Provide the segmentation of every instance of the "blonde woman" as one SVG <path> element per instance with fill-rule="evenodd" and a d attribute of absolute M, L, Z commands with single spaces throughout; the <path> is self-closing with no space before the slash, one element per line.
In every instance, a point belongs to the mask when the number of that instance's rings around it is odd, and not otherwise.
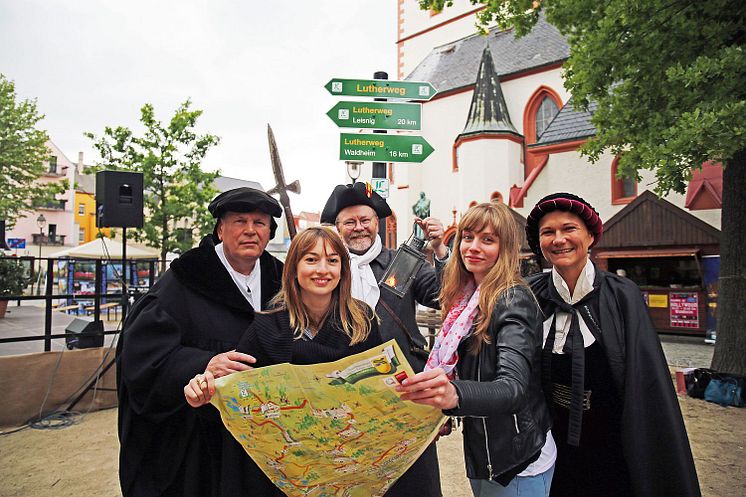
<path fill-rule="evenodd" d="M 540 362 L 541 352 L 541 320 L 538 305 L 519 272 L 520 231 L 509 210 L 504 204 L 484 203 L 469 209 L 458 225 L 453 254 L 445 270 L 441 295 L 444 323 L 424 371 L 408 380 L 399 389 L 402 399 L 442 409 L 446 414 L 463 417 L 465 462 L 473 493 L 476 497 L 509 496 L 546 497 L 549 493 L 556 454 L 550 431 L 550 417 L 541 388 Z"/>
<path fill-rule="evenodd" d="M 349 255 L 338 235 L 331 228 L 313 227 L 300 232 L 291 243 L 284 266 L 281 289 L 272 302 L 273 310 L 258 314 L 240 341 L 237 350 L 251 355 L 257 359 L 253 366 L 258 367 L 281 363 L 306 364 L 329 362 L 366 350 L 382 343 L 373 311 L 367 304 L 351 297 L 351 275 Z M 283 495 L 246 455 L 240 445 L 226 432 L 215 453 L 223 460 L 218 462 L 221 481 L 222 495 L 251 495 L 257 497 Z M 186 400 L 193 408 L 207 404 L 215 391 L 213 375 L 208 371 L 194 377 L 184 389 Z M 226 482 L 230 482 L 235 487 L 228 493 Z"/>

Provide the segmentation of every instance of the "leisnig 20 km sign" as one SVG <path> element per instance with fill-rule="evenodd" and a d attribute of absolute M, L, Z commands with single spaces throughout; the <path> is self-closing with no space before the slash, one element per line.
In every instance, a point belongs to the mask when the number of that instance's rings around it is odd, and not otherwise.
<path fill-rule="evenodd" d="M 421 104 L 378 102 L 366 102 L 340 101 L 326 114 L 340 127 L 351 127 L 367 129 L 392 129 L 421 130 Z"/>
<path fill-rule="evenodd" d="M 340 160 L 349 160 L 387 162 L 404 162 L 421 163 L 435 150 L 422 136 L 372 134 L 361 134 L 341 133 L 340 138 Z"/>

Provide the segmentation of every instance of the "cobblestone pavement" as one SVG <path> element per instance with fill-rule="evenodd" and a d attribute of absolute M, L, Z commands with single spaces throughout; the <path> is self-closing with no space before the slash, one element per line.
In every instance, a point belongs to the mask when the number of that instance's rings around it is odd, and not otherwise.
<path fill-rule="evenodd" d="M 714 350 L 714 345 L 705 344 L 703 337 L 680 336 L 670 335 L 659 335 L 667 362 L 672 368 L 699 367 L 710 368 Z"/>

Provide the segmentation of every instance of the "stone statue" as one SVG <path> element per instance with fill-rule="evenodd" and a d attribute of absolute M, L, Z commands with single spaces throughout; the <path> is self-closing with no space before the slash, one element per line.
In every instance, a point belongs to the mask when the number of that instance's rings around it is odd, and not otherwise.
<path fill-rule="evenodd" d="M 426 196 L 424 192 L 420 192 L 420 196 L 416 203 L 412 206 L 412 210 L 415 216 L 421 219 L 425 219 L 430 216 L 430 207 L 431 201 Z M 424 234 L 420 226 L 417 226 L 415 232 L 416 236 L 424 239 Z"/>

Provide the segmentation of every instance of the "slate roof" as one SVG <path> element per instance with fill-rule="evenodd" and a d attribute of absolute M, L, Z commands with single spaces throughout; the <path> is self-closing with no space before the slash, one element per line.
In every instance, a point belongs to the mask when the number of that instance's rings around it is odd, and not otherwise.
<path fill-rule="evenodd" d="M 482 133 L 502 133 L 507 132 L 519 135 L 511 121 L 502 91 L 499 78 L 496 74 L 489 45 L 485 45 L 482 58 L 466 124 L 460 136 Z"/>
<path fill-rule="evenodd" d="M 515 38 L 513 30 L 500 31 L 496 28 L 491 29 L 488 35 L 484 36 L 477 34 L 434 48 L 406 78 L 408 80 L 430 82 L 439 92 L 443 92 L 475 84 L 483 51 L 488 42 L 492 54 L 495 71 L 498 76 L 504 78 L 505 76 L 565 60 L 569 57 L 569 48 L 566 41 L 556 28 L 548 23 L 542 16 L 530 33 L 521 38 Z"/>
<path fill-rule="evenodd" d="M 556 115 L 541 135 L 535 144 L 528 146 L 533 147 L 583 138 L 595 135 L 595 129 L 590 119 L 597 106 L 596 102 L 591 102 L 587 112 L 575 110 L 573 107 L 571 98 Z"/>

